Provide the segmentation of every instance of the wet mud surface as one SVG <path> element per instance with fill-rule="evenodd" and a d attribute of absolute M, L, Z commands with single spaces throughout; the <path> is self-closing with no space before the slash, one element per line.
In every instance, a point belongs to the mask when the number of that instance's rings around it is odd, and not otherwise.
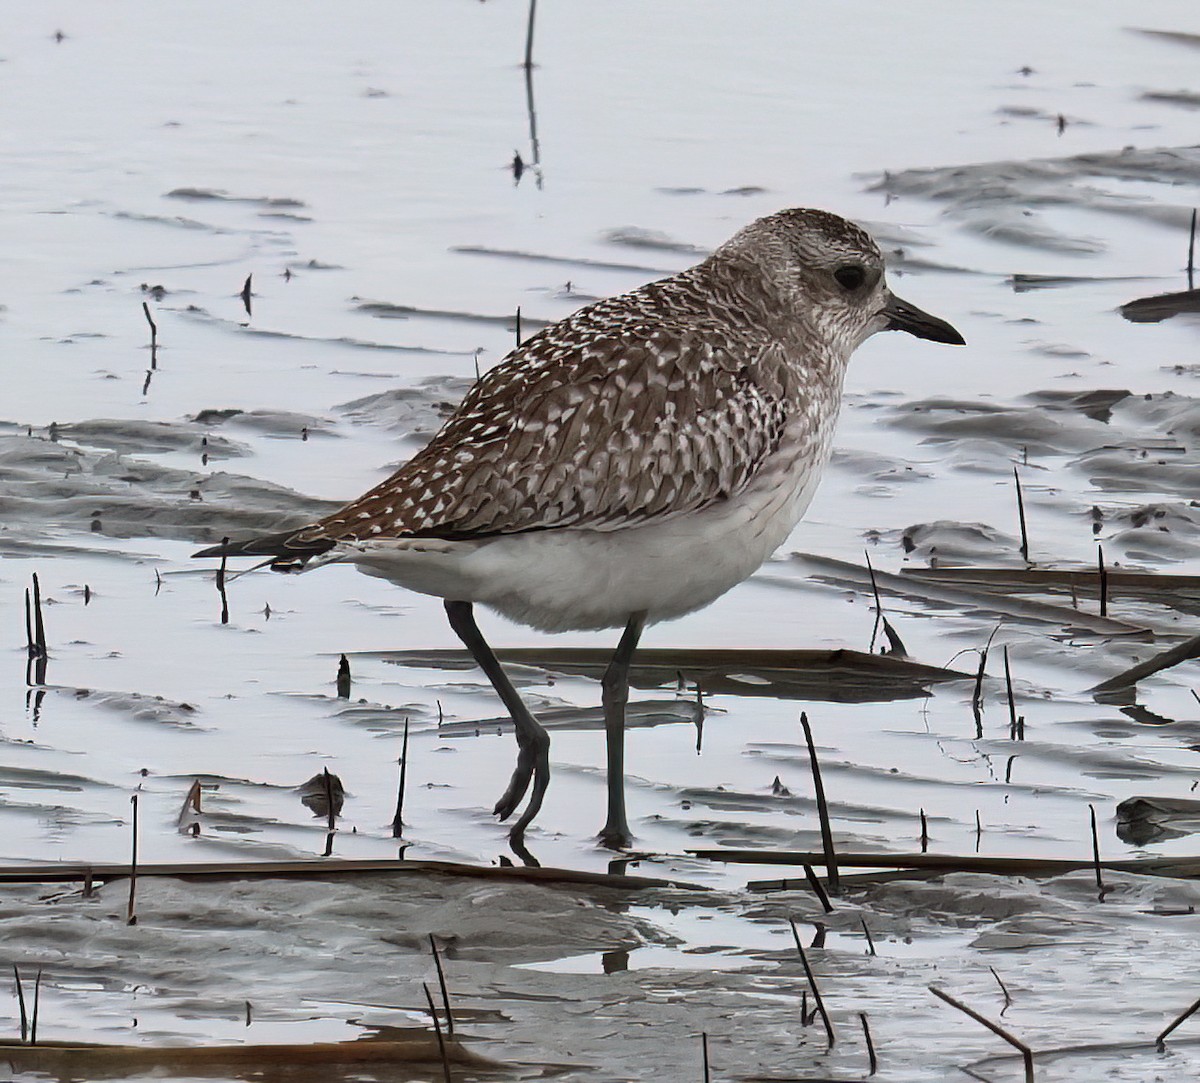
<path fill-rule="evenodd" d="M 852 364 L 834 460 L 805 522 L 757 575 L 706 611 L 649 631 L 630 709 L 629 802 L 638 850 L 612 870 L 687 881 L 694 889 L 550 886 L 431 875 L 141 883 L 136 926 L 124 924 L 127 884 L 0 887 L 0 936 L 29 984 L 40 967 L 44 1037 L 145 1045 L 335 1041 L 378 1027 L 428 1027 L 422 982 L 437 988 L 427 937 L 439 943 L 463 1040 L 504 1069 L 454 1068 L 456 1078 L 701 1078 L 701 1034 L 707 1034 L 714 1079 L 863 1079 L 870 1068 L 859 1013 L 867 1014 L 883 1080 L 1022 1079 L 1021 1057 L 927 991 L 936 984 L 1031 1044 L 1040 1080 L 1185 1078 L 1196 1072 L 1193 1019 L 1156 1051 L 1153 1038 L 1192 1001 L 1197 886 L 1185 879 L 1107 871 L 1102 901 L 1092 872 L 1012 876 L 967 872 L 849 880 L 826 914 L 796 867 L 715 863 L 688 852 L 721 847 L 817 852 L 822 847 L 800 710 L 811 719 L 839 852 L 1091 859 L 1090 807 L 1103 859 L 1196 856 L 1200 665 L 1194 658 L 1100 695 L 1095 687 L 1200 632 L 1200 325 L 1187 299 L 1188 226 L 1200 196 L 1192 16 L 1181 4 L 1138 30 L 1112 5 L 1080 29 L 1064 10 L 961 14 L 942 4 L 912 15 L 914 40 L 970 39 L 972 61 L 890 48 L 900 16 L 880 5 L 801 35 L 787 6 L 710 8 L 680 40 L 668 4 L 636 34 L 582 6 L 542 15 L 530 97 L 518 63 L 525 12 L 495 3 L 453 12 L 379 7 L 329 26 L 251 13 L 244 41 L 229 42 L 216 11 L 118 27 L 86 5 L 65 5 L 61 29 L 25 13 L 0 65 L 14 140 L 0 329 L 6 389 L 0 407 L 0 595 L 4 596 L 0 809 L 5 865 L 128 861 L 135 793 L 143 862 L 391 858 L 608 870 L 615 856 L 595 845 L 605 792 L 597 669 L 612 636 L 543 637 L 487 617 L 483 626 L 552 733 L 553 783 L 521 853 L 489 814 L 512 766 L 513 736 L 482 675 L 464 662 L 437 603 L 333 566 L 307 576 L 228 575 L 224 605 L 199 545 L 301 523 L 364 491 L 412 454 L 514 339 L 579 307 L 692 263 L 748 220 L 787 205 L 820 205 L 863 221 L 888 252 L 893 287 L 964 331 L 966 351 L 876 335 Z M 832 1048 L 810 1002 L 788 920 L 794 917 L 838 1036 Z M 287 1068 L 286 1078 L 441 1078 L 438 1064 L 412 1070 Z M 28 660 L 23 603 L 37 573 L 48 658 Z M 859 87 L 836 78 L 840 36 L 854 31 L 869 58 Z M 342 787 L 335 833 L 305 783 L 329 770 Z M 392 833 L 404 733 L 409 737 L 402 839 Z M 719 45 L 736 33 L 763 53 L 751 68 Z M 110 1076 L 203 1078 L 178 1063 Z M 225 78 L 208 70 L 214 50 L 232 58 Z M 1038 42 L 1071 31 L 1066 55 Z M 180 813 L 198 780 L 201 811 Z"/>

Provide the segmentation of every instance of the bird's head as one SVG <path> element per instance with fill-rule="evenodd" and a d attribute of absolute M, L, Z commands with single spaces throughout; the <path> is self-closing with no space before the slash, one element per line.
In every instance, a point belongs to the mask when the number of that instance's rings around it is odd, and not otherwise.
<path fill-rule="evenodd" d="M 846 356 L 875 332 L 901 329 L 915 336 L 937 342 L 965 345 L 965 340 L 952 325 L 898 298 L 886 285 L 883 256 L 873 239 L 860 227 L 834 214 L 814 209 L 790 209 L 759 219 L 746 227 L 717 251 L 740 262 L 749 261 L 802 322 L 812 325 L 825 341 L 842 346 Z"/>

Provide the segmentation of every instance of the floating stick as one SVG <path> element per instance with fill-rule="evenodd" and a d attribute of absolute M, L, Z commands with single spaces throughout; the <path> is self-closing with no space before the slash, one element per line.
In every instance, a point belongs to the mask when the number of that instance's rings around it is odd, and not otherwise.
<path fill-rule="evenodd" d="M 828 809 L 816 752 L 806 711 L 801 713 L 801 723 L 809 752 L 823 845 L 829 889 L 836 894 L 839 890 L 838 870 L 834 849 Z"/>
<path fill-rule="evenodd" d="M 447 1036 L 453 1037 L 454 1031 L 454 1023 L 443 969 L 433 934 L 431 932 L 429 939 L 432 953 L 436 968 L 447 1026 Z"/>
<path fill-rule="evenodd" d="M 151 334 L 151 354 L 150 371 L 148 371 L 142 394 L 145 394 L 149 386 L 151 376 L 151 372 L 157 368 L 157 326 L 153 319 L 147 302 L 143 301 L 142 305 L 144 314 L 150 328 Z"/>
<path fill-rule="evenodd" d="M 1109 693 L 1130 688 L 1146 677 L 1184 661 L 1200 657 L 1200 635 L 1196 635 L 1143 662 L 1137 664 L 1088 690 L 1094 695 Z"/>
<path fill-rule="evenodd" d="M 789 919 L 795 942 L 809 985 L 813 993 L 817 1011 L 820 1015 L 827 1034 L 827 1041 L 830 1048 L 835 1044 L 836 1037 L 813 973 L 800 940 L 794 920 Z"/>
<path fill-rule="evenodd" d="M 1167 1036 L 1200 1008 L 1200 999 L 1197 999 L 1167 1027 L 1156 1037 L 1156 1044 L 1160 1053 L 1164 1047 L 1164 1042 Z"/>
<path fill-rule="evenodd" d="M 408 747 L 409 720 L 406 715 L 404 725 L 401 756 L 399 762 L 399 778 L 397 804 L 392 823 L 392 838 L 402 838 L 403 828 L 403 820 L 402 816 L 405 792 Z"/>
<path fill-rule="evenodd" d="M 931 985 L 928 990 L 940 999 L 961 1011 L 1006 1041 L 1021 1052 L 1025 1065 L 1025 1083 L 1033 1083 L 1034 1079 L 1032 1049 L 1002 1027 L 983 1016 L 948 994 L 936 987 Z"/>
<path fill-rule="evenodd" d="M 521 308 L 517 305 L 515 317 L 515 333 L 516 347 L 520 348 L 522 341 L 521 314 Z"/>
<path fill-rule="evenodd" d="M 870 931 L 864 918 L 860 917 L 860 922 L 867 941 L 870 955 L 875 957 L 877 954 L 876 949 Z"/>
<path fill-rule="evenodd" d="M 920 838 L 921 846 L 921 852 L 926 853 L 928 849 L 929 836 L 927 820 L 925 811 L 922 807 L 919 811 L 921 829 L 921 834 Z"/>
<path fill-rule="evenodd" d="M 1108 610 L 1108 577 L 1104 559 L 1102 546 L 1098 546 L 1098 566 L 1100 597 L 1100 615 L 1103 617 L 1107 616 Z"/>
<path fill-rule="evenodd" d="M 702 1032 L 702 1047 L 703 1075 L 704 1083 L 710 1083 L 710 1068 L 708 1050 L 708 1037 L 707 1032 Z"/>

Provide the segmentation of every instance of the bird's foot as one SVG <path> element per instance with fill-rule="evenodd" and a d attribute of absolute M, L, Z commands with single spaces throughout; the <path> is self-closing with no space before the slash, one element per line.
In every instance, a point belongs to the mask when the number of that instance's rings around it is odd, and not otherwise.
<path fill-rule="evenodd" d="M 533 819 L 540 809 L 550 778 L 549 757 L 549 736 L 540 725 L 538 730 L 524 737 L 518 736 L 519 748 L 517 763 L 507 788 L 495 806 L 493 811 L 502 821 L 511 816 L 522 800 L 532 781 L 533 789 L 527 809 L 512 829 L 512 834 L 517 837 Z"/>

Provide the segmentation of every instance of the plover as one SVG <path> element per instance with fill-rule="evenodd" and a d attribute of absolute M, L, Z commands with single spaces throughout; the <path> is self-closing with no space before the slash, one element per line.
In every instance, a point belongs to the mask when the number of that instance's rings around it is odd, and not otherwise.
<path fill-rule="evenodd" d="M 754 221 L 692 268 L 616 297 L 595 302 L 534 335 L 483 376 L 432 440 L 393 475 L 340 510 L 306 527 L 207 548 L 196 556 L 260 556 L 278 570 L 300 570 L 339 560 L 406 588 L 443 598 L 450 624 L 494 686 L 514 722 L 519 749 L 516 769 L 494 812 L 508 819 L 533 783 L 528 804 L 510 832 L 518 842 L 540 807 L 550 776 L 548 734 L 524 704 L 474 621 L 475 602 L 540 631 L 624 628 L 601 685 L 607 744 L 607 819 L 599 840 L 612 848 L 631 843 L 624 798 L 624 720 L 631 660 L 644 626 L 703 608 L 754 572 L 786 538 L 807 508 L 829 456 L 849 357 L 870 335 L 898 329 L 935 342 L 965 344 L 955 328 L 894 296 L 885 284 L 883 257 L 868 233 L 838 216 L 818 210 L 793 208 Z"/>

